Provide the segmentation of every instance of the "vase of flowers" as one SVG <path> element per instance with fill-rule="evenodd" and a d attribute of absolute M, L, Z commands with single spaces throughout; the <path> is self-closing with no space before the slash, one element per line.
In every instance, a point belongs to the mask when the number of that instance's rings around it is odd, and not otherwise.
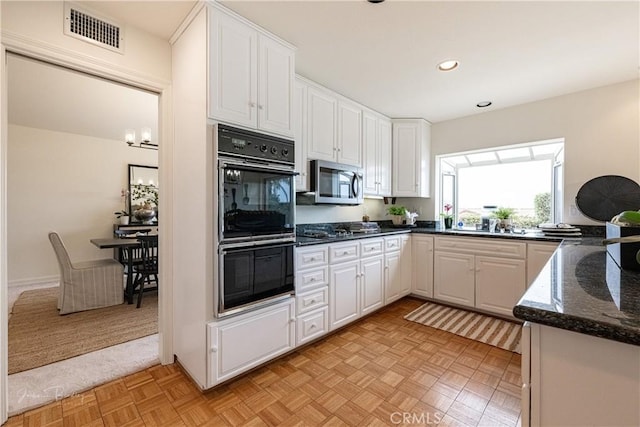
<path fill-rule="evenodd" d="M 453 215 L 452 213 L 453 205 L 448 203 L 443 206 L 444 210 L 444 212 L 440 213 L 441 218 L 443 219 L 445 229 L 451 229 L 453 224 Z"/>

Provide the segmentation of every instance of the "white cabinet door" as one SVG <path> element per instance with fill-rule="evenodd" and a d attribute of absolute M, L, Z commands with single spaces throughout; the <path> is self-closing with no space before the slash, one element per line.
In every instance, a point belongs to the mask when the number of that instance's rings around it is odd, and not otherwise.
<path fill-rule="evenodd" d="M 475 262 L 476 276 L 476 283 L 475 306 L 480 309 L 486 310 L 506 316 L 513 317 L 512 310 L 525 291 L 526 266 L 524 260 L 520 260 L 504 258 L 476 256 Z"/>
<path fill-rule="evenodd" d="M 359 289 L 360 261 L 351 261 L 339 264 L 330 266 L 330 281 L 329 296 L 330 304 L 329 308 L 330 320 L 330 331 L 349 323 L 358 318 L 360 311 L 359 302 L 360 298 Z"/>
<path fill-rule="evenodd" d="M 318 159 L 322 160 L 335 161 L 337 146 L 336 142 L 337 134 L 337 99 L 332 95 L 310 85 L 307 92 L 307 155 L 309 159 Z"/>
<path fill-rule="evenodd" d="M 369 312 L 378 309 L 383 305 L 384 297 L 384 257 L 381 255 L 371 257 L 361 260 L 361 316 Z"/>
<path fill-rule="evenodd" d="M 527 243 L 527 286 L 531 285 L 531 284 L 542 270 L 553 254 L 558 246 L 558 243 Z"/>
<path fill-rule="evenodd" d="M 211 13 L 210 26 L 211 49 L 210 56 L 210 81 L 209 112 L 211 117 L 222 121 L 226 121 L 250 127 L 256 127 L 257 121 L 257 72 L 258 68 L 257 59 L 257 32 L 243 23 L 228 15 L 217 11 Z"/>
<path fill-rule="evenodd" d="M 379 150 L 378 163 L 378 195 L 383 196 L 391 196 L 392 192 L 392 125 L 390 120 L 380 118 L 378 122 L 378 140 Z"/>
<path fill-rule="evenodd" d="M 338 130 L 337 151 L 336 162 L 362 167 L 362 108 L 354 103 L 340 100 L 338 104 Z"/>
<path fill-rule="evenodd" d="M 288 302 L 243 315 L 239 317 L 208 325 L 209 365 L 208 388 L 235 376 L 294 348 L 295 344 L 295 330 L 294 301 L 292 297 Z"/>
<path fill-rule="evenodd" d="M 400 273 L 401 264 L 400 251 L 385 254 L 385 304 L 388 304 L 400 298 L 401 296 L 401 284 L 402 276 Z"/>
<path fill-rule="evenodd" d="M 295 68 L 293 51 L 279 42 L 267 36 L 261 34 L 258 39 L 259 47 L 259 63 L 258 108 L 258 129 L 286 135 L 292 135 L 292 115 L 293 87 Z"/>
<path fill-rule="evenodd" d="M 400 197 L 429 197 L 430 143 L 429 125 L 425 120 L 393 120 L 393 196 Z"/>
<path fill-rule="evenodd" d="M 416 235 L 412 235 L 412 264 L 413 268 L 412 287 L 412 292 L 417 295 L 430 298 L 433 298 L 433 265 L 434 261 L 433 256 L 433 237 L 429 236 Z"/>
<path fill-rule="evenodd" d="M 364 194 L 369 195 L 378 195 L 379 175 L 379 165 L 378 161 L 379 157 L 378 130 L 378 117 L 366 111 L 363 114 L 363 155 L 364 171 L 363 184 Z"/>
<path fill-rule="evenodd" d="M 403 235 L 401 238 L 400 271 L 400 297 L 410 294 L 411 290 L 412 274 L 412 262 L 411 264 L 412 250 L 410 235 Z"/>
<path fill-rule="evenodd" d="M 309 186 L 307 150 L 306 141 L 307 119 L 306 115 L 307 107 L 307 85 L 298 79 L 296 79 L 294 85 L 293 110 L 293 126 L 295 145 L 295 170 L 299 173 L 295 179 L 296 191 L 309 191 Z"/>
<path fill-rule="evenodd" d="M 391 121 L 381 116 L 365 111 L 362 118 L 363 126 L 363 144 L 364 190 L 365 195 L 386 196 L 390 196 L 392 192 L 391 180 L 392 160 L 392 128 Z"/>
<path fill-rule="evenodd" d="M 474 307 L 475 299 L 475 278 L 474 255 L 453 253 L 440 251 L 434 251 L 434 298 L 466 306 Z"/>

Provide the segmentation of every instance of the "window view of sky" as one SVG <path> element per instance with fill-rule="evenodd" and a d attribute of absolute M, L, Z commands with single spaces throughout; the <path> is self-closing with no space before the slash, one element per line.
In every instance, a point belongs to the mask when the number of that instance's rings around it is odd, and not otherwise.
<path fill-rule="evenodd" d="M 514 208 L 521 214 L 534 214 L 534 198 L 536 194 L 550 192 L 552 175 L 551 170 L 552 166 L 549 160 L 533 161 L 458 168 L 458 212 L 468 210 L 480 213 L 484 205 L 491 205 Z"/>

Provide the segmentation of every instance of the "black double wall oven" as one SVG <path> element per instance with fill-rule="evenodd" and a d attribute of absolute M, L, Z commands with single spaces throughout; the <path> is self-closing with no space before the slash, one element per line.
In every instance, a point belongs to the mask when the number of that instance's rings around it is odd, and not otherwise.
<path fill-rule="evenodd" d="M 294 269 L 293 265 L 295 238 L 294 142 L 288 140 L 217 124 L 218 164 L 218 258 L 218 288 L 215 297 L 215 313 L 218 318 L 273 303 L 289 297 L 294 293 Z"/>

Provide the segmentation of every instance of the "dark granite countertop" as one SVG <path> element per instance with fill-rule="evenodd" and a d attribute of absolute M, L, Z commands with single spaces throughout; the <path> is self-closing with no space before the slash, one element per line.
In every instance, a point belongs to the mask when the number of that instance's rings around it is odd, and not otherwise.
<path fill-rule="evenodd" d="M 382 237 L 395 234 L 404 234 L 412 232 L 410 228 L 391 228 L 389 229 L 383 228 L 378 232 L 370 233 L 355 233 L 351 235 L 318 238 L 312 237 L 296 236 L 296 246 L 307 246 L 321 244 L 341 242 L 344 241 L 361 239 L 365 238 Z"/>
<path fill-rule="evenodd" d="M 580 240 L 564 241 L 513 310 L 514 316 L 523 320 L 635 345 L 640 345 L 640 272 L 621 269 L 607 252 L 601 238 L 584 238 Z"/>
<path fill-rule="evenodd" d="M 317 238 L 301 236 L 297 236 L 296 241 L 297 246 L 306 246 L 320 244 L 331 243 L 348 240 L 377 237 L 394 234 L 405 233 L 413 233 L 452 236 L 509 239 L 533 241 L 561 242 L 562 238 L 545 236 L 539 233 L 532 232 L 524 233 L 491 233 L 483 231 L 448 229 L 417 227 L 402 227 L 398 228 L 381 228 L 379 232 L 373 233 L 355 233 L 352 235 Z"/>

